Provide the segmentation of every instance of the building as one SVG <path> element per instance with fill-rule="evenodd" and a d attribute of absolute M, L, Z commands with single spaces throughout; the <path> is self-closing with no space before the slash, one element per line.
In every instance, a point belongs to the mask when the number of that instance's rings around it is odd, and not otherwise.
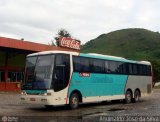
<path fill-rule="evenodd" d="M 24 78 L 25 60 L 27 55 L 31 53 L 42 51 L 54 50 L 77 51 L 73 49 L 59 47 L 46 45 L 44 44 L 35 43 L 22 40 L 12 39 L 10 38 L 0 37 L 0 91 L 20 91 L 22 82 L 23 82 Z"/>

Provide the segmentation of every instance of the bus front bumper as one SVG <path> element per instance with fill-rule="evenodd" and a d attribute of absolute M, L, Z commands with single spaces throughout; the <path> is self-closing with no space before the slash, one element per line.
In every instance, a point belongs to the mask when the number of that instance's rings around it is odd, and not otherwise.
<path fill-rule="evenodd" d="M 35 95 L 21 95 L 20 99 L 21 101 L 21 103 L 26 104 L 33 104 L 46 105 L 52 105 L 52 101 L 51 96 L 36 95 Z"/>

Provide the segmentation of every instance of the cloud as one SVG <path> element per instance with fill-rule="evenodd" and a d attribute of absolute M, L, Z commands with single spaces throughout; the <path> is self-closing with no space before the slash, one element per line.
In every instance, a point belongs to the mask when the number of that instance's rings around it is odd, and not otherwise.
<path fill-rule="evenodd" d="M 160 16 L 159 12 L 160 10 L 159 6 L 160 4 L 159 0 L 154 0 L 154 2 L 150 0 L 111 0 L 66 0 L 15 0 L 17 1 L 9 0 L 0 0 L 0 36 L 8 36 L 12 38 L 23 38 L 26 40 L 33 41 L 46 44 L 52 39 L 56 36 L 58 29 L 64 28 L 68 30 L 75 38 L 80 39 L 84 43 L 98 36 L 103 33 L 105 33 L 119 29 L 134 27 L 138 27 L 142 28 L 150 29 L 154 31 L 159 31 L 160 27 L 159 24 Z"/>

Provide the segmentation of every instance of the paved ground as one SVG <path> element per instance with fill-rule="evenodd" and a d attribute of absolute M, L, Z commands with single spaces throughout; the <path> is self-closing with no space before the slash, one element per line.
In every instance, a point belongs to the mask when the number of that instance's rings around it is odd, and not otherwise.
<path fill-rule="evenodd" d="M 0 121 L 6 121 L 4 120 L 13 121 L 20 121 L 27 122 L 38 121 L 36 122 L 43 121 L 47 122 L 66 121 L 79 121 L 77 122 L 86 121 L 102 121 L 100 122 L 109 121 L 137 121 L 145 121 L 152 122 L 150 121 L 158 122 L 160 121 L 160 117 L 159 118 L 156 116 L 160 116 L 160 93 L 160 89 L 155 89 L 152 95 L 148 97 L 141 99 L 140 102 L 136 103 L 128 104 L 123 104 L 123 102 L 119 101 L 96 103 L 81 105 L 78 109 L 74 110 L 70 110 L 67 106 L 58 106 L 51 109 L 47 109 L 43 106 L 36 105 L 26 105 L 20 104 L 19 94 L 11 93 L 0 93 Z"/>

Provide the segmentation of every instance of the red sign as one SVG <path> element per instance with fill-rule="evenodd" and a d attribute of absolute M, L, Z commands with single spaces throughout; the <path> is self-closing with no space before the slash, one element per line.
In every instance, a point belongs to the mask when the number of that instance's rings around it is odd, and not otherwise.
<path fill-rule="evenodd" d="M 90 73 L 81 73 L 79 74 L 83 77 L 90 77 Z"/>
<path fill-rule="evenodd" d="M 79 50 L 80 50 L 80 41 L 78 41 L 69 37 L 64 37 L 60 38 L 59 42 L 60 46 L 74 49 Z"/>

